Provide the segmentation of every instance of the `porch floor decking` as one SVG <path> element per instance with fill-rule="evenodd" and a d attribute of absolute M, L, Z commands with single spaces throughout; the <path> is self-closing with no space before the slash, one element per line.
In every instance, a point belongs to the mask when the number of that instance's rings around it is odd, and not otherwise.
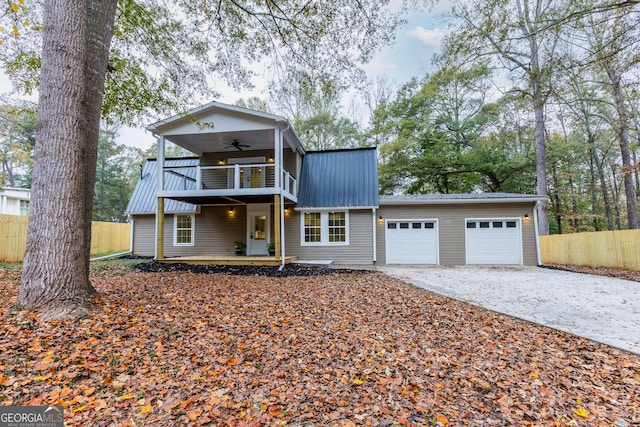
<path fill-rule="evenodd" d="M 187 256 L 183 257 L 174 257 L 157 260 L 158 262 L 167 263 L 181 263 L 199 265 L 224 265 L 271 266 L 279 266 L 282 262 L 274 256 Z M 297 256 L 285 256 L 285 264 L 289 264 L 297 260 Z"/>

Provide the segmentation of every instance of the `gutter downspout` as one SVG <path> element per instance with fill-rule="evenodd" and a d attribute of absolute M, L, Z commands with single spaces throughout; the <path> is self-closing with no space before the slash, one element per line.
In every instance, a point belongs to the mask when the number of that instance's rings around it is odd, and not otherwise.
<path fill-rule="evenodd" d="M 131 216 L 128 217 L 131 219 L 130 236 L 130 246 L 129 251 L 133 256 L 134 241 L 135 223 L 135 219 Z"/>
<path fill-rule="evenodd" d="M 377 224 L 376 213 L 376 209 L 374 206 L 372 209 L 372 216 L 373 234 L 372 232 L 373 238 L 373 264 L 375 265 L 377 261 Z"/>
<path fill-rule="evenodd" d="M 538 222 L 538 208 L 540 203 L 539 201 L 534 205 L 533 214 L 534 225 L 535 235 L 536 248 L 537 262 L 538 266 L 542 265 L 541 259 L 540 244 L 540 240 Z"/>

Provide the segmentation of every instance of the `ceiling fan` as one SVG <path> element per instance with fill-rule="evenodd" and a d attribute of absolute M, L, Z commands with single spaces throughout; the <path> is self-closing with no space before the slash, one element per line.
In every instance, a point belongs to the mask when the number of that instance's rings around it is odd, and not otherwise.
<path fill-rule="evenodd" d="M 228 146 L 227 144 L 227 148 L 234 148 L 240 151 L 244 151 L 242 147 L 249 148 L 250 146 L 245 144 L 241 144 L 237 139 L 233 139 L 233 140 Z"/>

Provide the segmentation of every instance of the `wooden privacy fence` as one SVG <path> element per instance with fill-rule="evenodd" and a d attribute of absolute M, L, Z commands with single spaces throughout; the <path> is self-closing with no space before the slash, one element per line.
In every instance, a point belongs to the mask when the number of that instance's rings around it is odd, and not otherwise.
<path fill-rule="evenodd" d="M 640 230 L 621 230 L 615 231 L 590 232 L 558 235 L 540 236 L 540 242 L 541 260 L 543 264 L 558 264 L 602 267 L 621 268 L 640 271 Z"/>
<path fill-rule="evenodd" d="M 0 262 L 21 262 L 24 258 L 27 230 L 27 217 L 16 215 L 0 215 Z M 98 222 L 92 222 L 92 231 L 91 254 L 99 254 L 111 252 L 126 251 L 130 250 L 130 235 L 131 225 L 124 223 Z"/>
<path fill-rule="evenodd" d="M 92 224 L 91 254 L 102 254 L 112 252 L 129 251 L 131 242 L 131 225 L 127 223 L 101 222 L 94 221 Z"/>

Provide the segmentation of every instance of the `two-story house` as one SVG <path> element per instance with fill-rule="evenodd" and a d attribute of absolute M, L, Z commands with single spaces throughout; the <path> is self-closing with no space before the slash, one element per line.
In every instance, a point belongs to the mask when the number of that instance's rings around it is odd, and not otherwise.
<path fill-rule="evenodd" d="M 280 265 L 297 260 L 329 261 L 345 264 L 539 264 L 535 210 L 539 196 L 512 194 L 472 194 L 405 196 L 379 196 L 376 148 L 306 152 L 298 136 L 284 117 L 213 102 L 182 115 L 176 116 L 147 127 L 157 138 L 157 158 L 146 161 L 127 209 L 133 220 L 132 250 L 134 255 L 150 256 L 165 262 Z M 193 157 L 166 160 L 164 155 L 167 142 L 173 143 L 193 153 Z M 241 256 L 234 253 L 236 245 L 245 247 Z M 270 245 L 276 250 L 269 256 Z"/>

